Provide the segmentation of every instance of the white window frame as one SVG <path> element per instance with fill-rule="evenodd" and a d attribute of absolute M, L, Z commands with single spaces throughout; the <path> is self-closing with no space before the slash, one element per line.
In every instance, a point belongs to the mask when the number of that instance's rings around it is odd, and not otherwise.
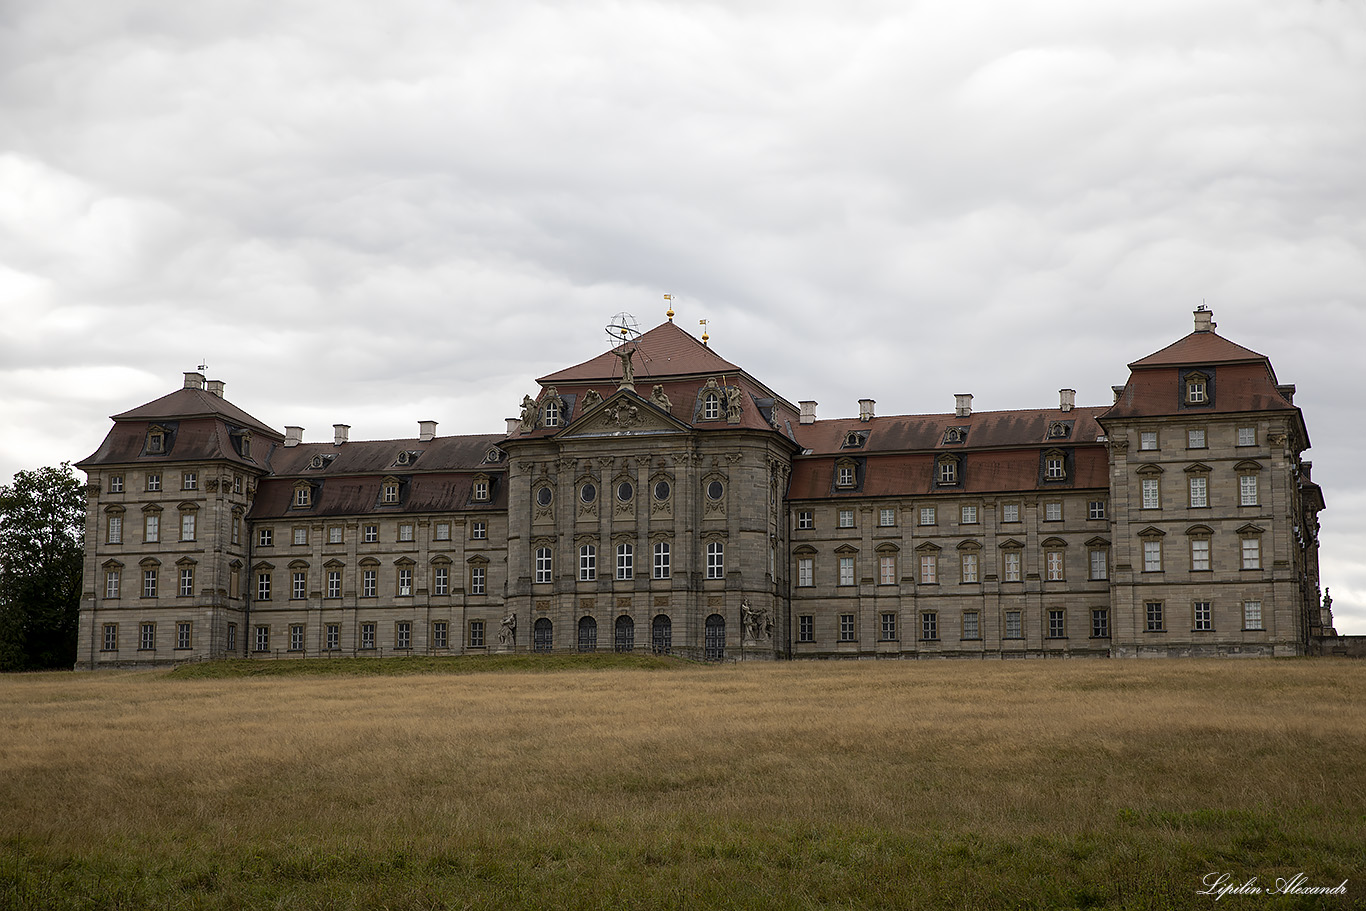
<path fill-rule="evenodd" d="M 1003 504 L 1003 523 L 1015 523 L 1020 521 L 1020 508 L 1019 504 Z"/>
<path fill-rule="evenodd" d="M 840 509 L 838 512 L 838 527 L 843 528 L 851 528 L 855 527 L 854 516 L 854 509 Z"/>
<path fill-rule="evenodd" d="M 671 579 L 671 548 L 669 542 L 656 542 L 653 548 L 653 579 Z"/>
<path fill-rule="evenodd" d="M 579 548 L 579 581 L 596 581 L 596 547 L 592 544 L 584 544 Z"/>
<path fill-rule="evenodd" d="M 960 524 L 978 524 L 978 508 L 974 505 L 962 505 L 960 511 Z"/>
<path fill-rule="evenodd" d="M 1162 540 L 1157 538 L 1146 538 L 1142 540 L 1143 560 L 1143 572 L 1162 572 Z"/>
<path fill-rule="evenodd" d="M 1022 553 L 1018 549 L 1002 550 L 1003 560 L 1003 582 L 1021 582 Z"/>
<path fill-rule="evenodd" d="M 1140 433 L 1140 445 L 1139 449 L 1142 451 L 1159 451 L 1159 445 L 1158 435 L 1156 431 L 1144 431 Z"/>
<path fill-rule="evenodd" d="M 535 583 L 540 584 L 550 583 L 553 579 L 553 554 L 551 548 L 543 546 L 537 548 L 535 552 Z"/>
<path fill-rule="evenodd" d="M 975 583 L 979 581 L 978 566 L 979 568 L 978 554 L 974 552 L 965 552 L 960 555 L 961 575 L 961 583 Z"/>
<path fill-rule="evenodd" d="M 1209 571 L 1211 567 L 1211 540 L 1206 536 L 1191 537 L 1191 569 L 1198 572 Z"/>
<path fill-rule="evenodd" d="M 621 543 L 616 548 L 616 571 L 615 578 L 619 581 L 627 581 L 634 579 L 634 560 L 633 545 L 629 543 Z"/>
<path fill-rule="evenodd" d="M 938 553 L 920 554 L 920 584 L 937 584 L 937 567 Z"/>
<path fill-rule="evenodd" d="M 856 576 L 855 561 L 854 557 L 845 555 L 838 558 L 838 567 L 839 579 L 838 584 L 841 586 L 852 586 L 856 584 Z"/>
<path fill-rule="evenodd" d="M 896 510 L 893 508 L 881 508 L 879 514 L 879 527 L 895 527 Z"/>
<path fill-rule="evenodd" d="M 1208 504 L 1208 479 L 1202 475 L 1196 475 L 1189 478 L 1190 508 L 1206 508 Z"/>
<path fill-rule="evenodd" d="M 1241 555 L 1241 568 L 1245 570 L 1260 570 L 1262 566 L 1260 545 L 1261 541 L 1259 536 L 1248 535 L 1242 538 L 1240 551 Z"/>
<path fill-rule="evenodd" d="M 723 579 L 725 574 L 724 563 L 724 543 L 717 541 L 708 542 L 706 555 L 707 565 L 706 571 L 708 579 Z"/>
<path fill-rule="evenodd" d="M 810 557 L 798 557 L 798 587 L 814 587 L 814 558 Z"/>
<path fill-rule="evenodd" d="M 879 584 L 886 585 L 896 584 L 897 580 L 896 575 L 896 555 L 888 554 L 879 555 Z"/>
<path fill-rule="evenodd" d="M 1160 478 L 1141 478 L 1142 509 L 1161 509 Z"/>
<path fill-rule="evenodd" d="M 1264 619 L 1262 611 L 1262 602 L 1258 600 L 1245 600 L 1243 604 L 1243 625 L 1245 630 L 1264 630 Z"/>
<path fill-rule="evenodd" d="M 1059 501 L 1052 501 L 1044 503 L 1045 511 L 1044 520 L 1050 522 L 1059 522 L 1063 520 L 1063 504 Z"/>
<path fill-rule="evenodd" d="M 1254 473 L 1244 473 L 1239 476 L 1239 486 L 1240 506 L 1258 506 L 1258 476 Z"/>

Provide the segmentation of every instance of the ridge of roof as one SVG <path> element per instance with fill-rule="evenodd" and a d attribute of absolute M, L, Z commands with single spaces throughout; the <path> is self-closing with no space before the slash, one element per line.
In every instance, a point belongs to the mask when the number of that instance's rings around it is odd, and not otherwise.
<path fill-rule="evenodd" d="M 1193 332 L 1160 350 L 1128 364 L 1129 369 L 1148 367 L 1225 362 L 1268 361 L 1266 356 L 1219 336 L 1214 330 Z"/>
<path fill-rule="evenodd" d="M 208 416 L 222 417 L 231 421 L 280 438 L 284 436 L 281 432 L 272 428 L 223 398 L 201 389 L 181 388 L 159 398 L 122 413 L 110 416 L 115 421 L 152 420 L 168 420 Z"/>
<path fill-rule="evenodd" d="M 632 364 L 638 381 L 656 380 L 664 377 L 696 374 L 744 372 L 738 366 L 724 359 L 711 348 L 669 320 L 642 334 L 631 342 L 637 352 Z M 614 348 L 586 361 L 537 379 L 540 384 L 593 380 L 616 381 L 621 377 L 621 361 Z"/>

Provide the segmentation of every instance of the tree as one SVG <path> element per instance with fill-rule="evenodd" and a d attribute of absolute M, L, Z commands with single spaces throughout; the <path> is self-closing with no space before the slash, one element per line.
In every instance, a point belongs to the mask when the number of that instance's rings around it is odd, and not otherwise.
<path fill-rule="evenodd" d="M 66 462 L 58 466 L 18 472 L 10 485 L 0 486 L 0 671 L 71 668 L 75 662 L 82 576 L 85 490 Z"/>

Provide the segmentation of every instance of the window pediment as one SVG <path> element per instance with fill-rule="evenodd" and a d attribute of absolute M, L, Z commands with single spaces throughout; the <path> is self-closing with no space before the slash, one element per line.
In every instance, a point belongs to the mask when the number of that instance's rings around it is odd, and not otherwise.
<path fill-rule="evenodd" d="M 876 547 L 876 553 L 885 554 L 898 553 L 900 549 L 896 544 L 890 542 L 886 542 Z"/>
<path fill-rule="evenodd" d="M 1235 531 L 1239 534 L 1243 536 L 1260 535 L 1264 533 L 1264 529 L 1252 523 L 1248 523 L 1240 527 Z"/>
<path fill-rule="evenodd" d="M 102 568 L 109 569 L 116 569 L 121 568 L 125 565 L 116 559 L 110 559 L 105 561 L 101 564 Z"/>
<path fill-rule="evenodd" d="M 859 549 L 849 544 L 844 544 L 834 549 L 836 554 L 857 554 Z"/>
<path fill-rule="evenodd" d="M 808 544 L 803 544 L 793 549 L 793 554 L 804 556 L 814 555 L 818 552 L 816 548 Z"/>
<path fill-rule="evenodd" d="M 925 553 L 938 552 L 943 549 L 939 546 L 929 542 L 925 542 L 914 549 L 918 552 Z"/>
<path fill-rule="evenodd" d="M 149 504 L 141 508 L 144 513 L 159 513 L 163 511 L 162 507 L 156 504 Z"/>
<path fill-rule="evenodd" d="M 358 565 L 365 567 L 376 567 L 380 565 L 380 561 L 376 558 L 372 557 L 366 557 L 358 560 Z"/>
<path fill-rule="evenodd" d="M 1142 538 L 1146 538 L 1165 537 L 1166 533 L 1162 530 L 1154 526 L 1148 526 L 1138 532 L 1138 536 Z"/>
<path fill-rule="evenodd" d="M 155 567 L 159 566 L 161 561 L 153 557 L 147 557 L 139 561 L 139 566 L 144 568 Z"/>
<path fill-rule="evenodd" d="M 1206 464 L 1197 462 L 1190 465 L 1185 468 L 1184 471 L 1189 474 L 1210 474 L 1213 470 Z"/>
<path fill-rule="evenodd" d="M 274 569 L 274 565 L 265 561 L 260 561 L 252 567 L 253 571 L 268 571 Z"/>
<path fill-rule="evenodd" d="M 1013 539 L 1006 539 L 997 546 L 1001 549 L 1022 549 L 1024 545 L 1020 541 Z"/>
<path fill-rule="evenodd" d="M 176 561 L 176 565 L 181 566 L 191 566 L 196 565 L 198 561 L 188 556 L 184 556 Z"/>
<path fill-rule="evenodd" d="M 953 426 L 946 429 L 942 439 L 943 444 L 948 445 L 965 444 L 969 432 L 969 428 L 965 426 Z"/>
<path fill-rule="evenodd" d="M 1240 473 L 1258 472 L 1262 470 L 1263 466 L 1258 462 L 1254 460 L 1243 460 L 1234 465 L 1234 470 Z"/>
<path fill-rule="evenodd" d="M 1189 536 L 1203 536 L 1207 537 L 1213 535 L 1213 529 L 1206 525 L 1193 525 L 1185 530 L 1185 534 Z"/>
<path fill-rule="evenodd" d="M 104 507 L 104 513 L 112 515 L 120 515 L 125 513 L 126 511 L 124 506 L 115 504 Z"/>
<path fill-rule="evenodd" d="M 486 565 L 490 562 L 486 556 L 476 554 L 470 557 L 466 561 L 468 565 Z"/>
<path fill-rule="evenodd" d="M 973 540 L 966 540 L 959 543 L 956 547 L 957 550 L 962 551 L 981 551 L 981 546 L 980 542 Z"/>
<path fill-rule="evenodd" d="M 1088 548 L 1099 548 L 1112 546 L 1109 540 L 1099 536 L 1094 536 L 1086 541 L 1085 544 Z"/>
<path fill-rule="evenodd" d="M 1159 465 L 1148 463 L 1137 469 L 1136 474 L 1143 476 L 1156 476 L 1165 472 Z"/>
<path fill-rule="evenodd" d="M 291 570 L 305 570 L 309 568 L 309 563 L 302 560 L 294 560 L 289 563 L 288 566 Z"/>
<path fill-rule="evenodd" d="M 323 564 L 326 569 L 339 569 L 344 568 L 345 565 L 343 561 L 332 559 Z"/>
<path fill-rule="evenodd" d="M 450 557 L 444 554 L 439 554 L 432 557 L 429 562 L 433 565 L 449 565 L 453 562 Z"/>
<path fill-rule="evenodd" d="M 1041 542 L 1041 546 L 1051 548 L 1067 547 L 1069 543 L 1060 537 L 1049 537 Z"/>

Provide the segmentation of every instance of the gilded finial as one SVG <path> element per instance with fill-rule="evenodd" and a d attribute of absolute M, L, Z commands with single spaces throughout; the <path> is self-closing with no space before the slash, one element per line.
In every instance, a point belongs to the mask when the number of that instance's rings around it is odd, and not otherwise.
<path fill-rule="evenodd" d="M 667 309 L 666 314 L 668 321 L 672 323 L 675 312 L 672 307 L 672 294 L 665 294 L 664 299 L 670 302 Z"/>
<path fill-rule="evenodd" d="M 706 331 L 706 327 L 709 321 L 705 319 L 700 319 L 699 323 L 703 328 L 703 332 L 701 339 L 704 345 L 708 343 L 709 336 Z"/>

